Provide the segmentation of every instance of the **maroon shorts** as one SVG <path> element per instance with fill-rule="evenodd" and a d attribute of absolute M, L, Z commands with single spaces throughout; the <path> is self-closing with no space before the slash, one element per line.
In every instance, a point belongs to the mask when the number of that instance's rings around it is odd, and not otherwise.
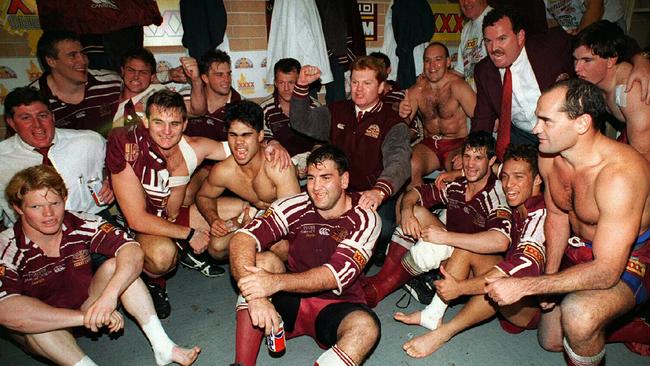
<path fill-rule="evenodd" d="M 534 316 L 525 328 L 520 327 L 515 325 L 500 315 L 499 315 L 498 319 L 502 329 L 508 333 L 513 334 L 518 334 L 524 331 L 524 330 L 528 330 L 537 329 L 542 314 L 541 309 L 538 309 Z"/>
<path fill-rule="evenodd" d="M 464 144 L 465 138 L 447 139 L 430 137 L 426 137 L 420 142 L 434 152 L 438 158 L 441 166 L 443 167 L 446 165 L 446 161 L 450 153 L 455 150 L 459 148 Z"/>

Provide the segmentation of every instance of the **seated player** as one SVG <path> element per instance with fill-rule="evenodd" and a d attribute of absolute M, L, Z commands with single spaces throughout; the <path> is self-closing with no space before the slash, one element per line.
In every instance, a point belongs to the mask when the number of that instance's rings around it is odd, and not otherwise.
<path fill-rule="evenodd" d="M 261 217 L 255 219 L 234 235 L 231 241 L 231 268 L 241 293 L 237 307 L 236 350 L 235 361 L 244 366 L 255 366 L 262 335 L 277 330 L 282 318 L 287 339 L 309 334 L 323 348 L 327 349 L 313 364 L 322 366 L 362 364 L 379 339 L 380 325 L 378 318 L 365 304 L 358 278 L 368 261 L 380 231 L 381 222 L 377 213 L 359 206 L 360 193 L 347 193 L 349 178 L 347 159 L 341 149 L 328 145 L 316 149 L 307 159 L 308 173 L 307 192 L 276 201 Z M 289 257 L 286 265 L 269 249 L 273 243 L 284 238 L 289 240 Z"/>
<path fill-rule="evenodd" d="M 223 143 L 206 138 L 184 136 L 183 132 L 187 124 L 187 112 L 181 94 L 167 90 L 155 92 L 148 100 L 143 125 L 134 125 L 114 130 L 109 138 L 107 149 L 106 166 L 110 172 L 115 195 L 129 227 L 133 231 L 145 254 L 144 272 L 160 317 L 165 318 L 171 312 L 164 286 L 164 276 L 175 268 L 178 249 L 177 241 L 188 243 L 180 259 L 210 277 L 222 275 L 225 271 L 200 254 L 206 252 L 209 243 L 208 226 L 194 206 L 188 207 L 182 206 L 186 188 L 193 170 L 205 159 L 223 160 L 231 153 Z"/>
<path fill-rule="evenodd" d="M 423 121 L 424 133 L 424 140 L 414 146 L 411 158 L 411 181 L 409 186 L 414 187 L 423 184 L 423 177 L 439 169 L 449 171 L 452 167 L 452 159 L 457 156 L 468 132 L 467 118 L 472 117 L 476 103 L 476 94 L 465 80 L 449 70 L 451 61 L 447 47 L 441 43 L 433 42 L 425 49 L 423 77 L 419 78 L 417 83 L 406 91 L 405 99 L 399 104 L 399 111 L 400 117 L 412 120 L 419 113 Z"/>
<path fill-rule="evenodd" d="M 412 357 L 418 358 L 427 356 L 435 352 L 458 333 L 493 316 L 498 312 L 503 318 L 500 323 L 507 332 L 517 333 L 526 329 L 535 329 L 541 314 L 536 298 L 527 297 L 512 305 L 500 307 L 489 301 L 485 294 L 486 277 L 492 280 L 505 277 L 536 276 L 543 273 L 545 264 L 544 227 L 546 211 L 541 190 L 542 181 L 537 168 L 537 149 L 531 145 L 510 146 L 506 152 L 501 174 L 501 181 L 508 204 L 513 210 L 513 227 L 511 233 L 511 244 L 504 259 L 494 266 L 483 260 L 482 256 L 472 256 L 469 261 L 452 256 L 440 270 L 444 278 L 435 282 L 437 294 L 447 303 L 461 296 L 473 295 L 454 318 L 431 331 L 406 342 L 403 348 Z M 421 314 L 428 312 L 426 309 L 407 315 L 397 312 L 394 319 L 409 324 L 420 324 Z M 457 277 L 457 273 L 467 274 L 470 270 L 474 277 L 466 280 Z"/>
<path fill-rule="evenodd" d="M 500 260 L 500 256 L 487 254 L 505 252 L 510 242 L 511 211 L 507 204 L 500 182 L 490 169 L 495 161 L 495 141 L 490 133 L 479 131 L 468 135 L 462 150 L 464 176 L 457 179 L 442 189 L 437 188 L 433 183 L 412 188 L 402 196 L 398 218 L 399 226 L 393 234 L 384 266 L 376 275 L 364 279 L 364 288 L 367 304 L 372 307 L 392 292 L 414 277 L 439 267 L 440 263 L 451 256 L 466 258 L 481 252 L 481 262 L 491 265 L 495 264 Z M 433 303 L 437 312 L 429 314 L 421 319 L 421 324 L 430 329 L 436 328 L 446 308 L 446 304 L 436 296 Z M 443 204 L 447 209 L 445 226 L 429 209 Z M 458 278 L 466 278 L 458 274 Z"/>
<path fill-rule="evenodd" d="M 538 328 L 538 340 L 544 349 L 556 352 L 564 351 L 568 365 L 602 365 L 605 361 L 605 341 L 634 342 L 629 346 L 644 346 L 647 353 L 650 342 L 650 326 L 642 321 L 630 320 L 637 308 L 648 301 L 648 287 L 650 283 L 650 232 L 650 168 L 646 160 L 633 148 L 610 139 L 600 133 L 599 126 L 606 111 L 604 98 L 598 87 L 584 80 L 571 79 L 556 84 L 540 96 L 536 113 L 539 119 L 534 129 L 540 140 L 539 170 L 545 185 L 545 201 L 548 211 L 545 223 L 547 262 L 544 276 L 510 277 L 489 281 L 486 289 L 490 297 L 501 306 L 515 303 L 524 296 L 539 295 L 561 295 L 556 298 L 547 297 L 542 305 L 545 309 Z"/>
<path fill-rule="evenodd" d="M 52 167 L 38 165 L 18 172 L 10 181 L 5 193 L 20 218 L 13 228 L 0 233 L 0 324 L 9 330 L 9 334 L 29 351 L 60 365 L 90 366 L 96 365 L 77 344 L 73 333 L 84 327 L 95 333 L 106 326 L 110 332 L 118 331 L 124 327 L 123 317 L 117 309 L 119 302 L 135 320 L 151 344 L 157 365 L 166 365 L 174 362 L 184 365 L 193 364 L 201 350 L 197 347 L 189 349 L 180 348 L 168 337 L 156 315 L 150 295 L 139 276 L 142 270 L 144 255 L 137 242 L 126 234 L 97 216 L 67 212 L 64 207 L 68 192 L 62 179 Z M 93 274 L 91 255 L 97 254 L 108 257 Z"/>
<path fill-rule="evenodd" d="M 218 258 L 226 258 L 228 251 L 228 243 L 234 230 L 246 222 L 259 210 L 265 210 L 277 199 L 297 194 L 300 190 L 294 166 L 284 169 L 280 164 L 267 161 L 264 156 L 263 112 L 260 106 L 251 101 L 240 101 L 230 105 L 226 112 L 225 123 L 228 136 L 228 142 L 232 155 L 225 160 L 214 165 L 199 191 L 196 198 L 196 205 L 210 227 L 211 241 L 209 251 L 212 256 Z M 234 193 L 236 197 L 222 195 L 226 189 Z"/>

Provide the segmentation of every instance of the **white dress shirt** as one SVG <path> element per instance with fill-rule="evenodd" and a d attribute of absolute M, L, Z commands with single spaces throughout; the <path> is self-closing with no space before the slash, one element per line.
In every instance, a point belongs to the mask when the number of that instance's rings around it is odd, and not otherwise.
<path fill-rule="evenodd" d="M 512 122 L 514 126 L 531 134 L 537 120 L 535 113 L 537 102 L 541 94 L 540 88 L 524 47 L 517 58 L 513 63 L 510 68 L 512 76 Z M 505 74 L 505 69 L 499 69 L 502 82 Z"/>
<path fill-rule="evenodd" d="M 73 130 L 56 128 L 52 146 L 49 151 L 48 156 L 54 167 L 62 177 L 68 190 L 68 196 L 66 204 L 66 210 L 77 211 L 95 214 L 105 208 L 96 205 L 86 185 L 86 181 L 93 177 L 103 178 L 102 174 L 105 156 L 105 139 L 96 132 L 88 130 Z M 17 219 L 17 215 L 7 201 L 4 192 L 9 180 L 20 170 L 43 163 L 43 156 L 35 151 L 33 147 L 24 142 L 17 134 L 5 140 L 0 142 L 0 192 L 0 214 L 6 227 L 11 227 Z"/>

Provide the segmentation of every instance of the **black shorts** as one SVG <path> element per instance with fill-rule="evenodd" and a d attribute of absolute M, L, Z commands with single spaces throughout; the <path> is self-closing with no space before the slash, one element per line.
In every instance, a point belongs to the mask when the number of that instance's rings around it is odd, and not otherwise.
<path fill-rule="evenodd" d="M 287 338 L 293 338 L 302 335 L 308 335 L 315 339 L 322 348 L 329 348 L 336 344 L 338 328 L 345 317 L 355 311 L 363 311 L 369 314 L 374 320 L 376 324 L 380 329 L 380 321 L 374 312 L 367 305 L 360 303 L 354 303 L 332 299 L 324 299 L 313 296 L 309 297 L 298 294 L 280 292 L 272 296 L 272 301 L 277 311 L 282 317 Z"/>

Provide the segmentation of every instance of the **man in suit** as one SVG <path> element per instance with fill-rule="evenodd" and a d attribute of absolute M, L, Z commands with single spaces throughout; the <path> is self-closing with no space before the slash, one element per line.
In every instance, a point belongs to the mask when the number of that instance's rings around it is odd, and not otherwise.
<path fill-rule="evenodd" d="M 497 143 L 497 155 L 501 161 L 508 142 L 518 145 L 525 143 L 537 145 L 537 138 L 531 133 L 536 121 L 535 110 L 537 101 L 542 91 L 547 88 L 563 73 L 571 73 L 573 68 L 572 62 L 570 38 L 566 33 L 558 29 L 551 30 L 543 35 L 538 35 L 527 38 L 521 21 L 518 15 L 508 8 L 495 8 L 486 15 L 483 22 L 484 43 L 489 57 L 485 58 L 477 64 L 474 71 L 477 90 L 477 103 L 472 123 L 472 130 L 484 130 L 493 131 L 496 119 L 500 120 Z M 511 108 L 506 108 L 509 102 Z"/>

